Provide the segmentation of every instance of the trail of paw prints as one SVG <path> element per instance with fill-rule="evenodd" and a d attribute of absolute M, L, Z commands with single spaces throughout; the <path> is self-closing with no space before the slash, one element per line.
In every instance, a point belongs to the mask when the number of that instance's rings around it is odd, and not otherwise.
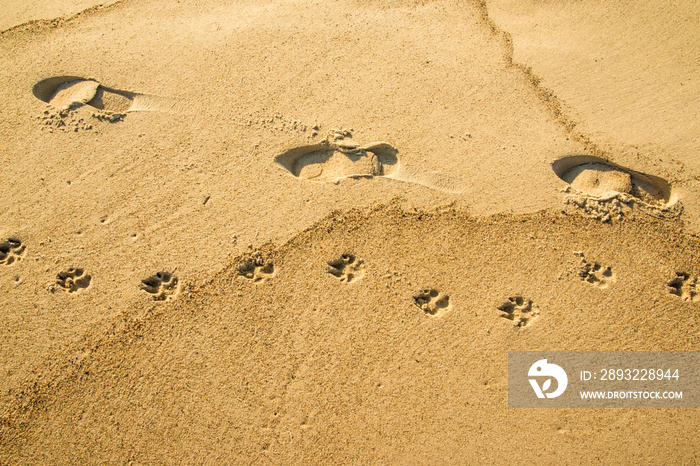
<path fill-rule="evenodd" d="M 19 239 L 13 238 L 9 238 L 1 243 L 0 244 L 0 264 L 5 265 L 10 265 L 21 260 L 23 258 L 26 248 Z"/>
<path fill-rule="evenodd" d="M 145 291 L 151 295 L 155 301 L 165 301 L 173 299 L 179 292 L 179 279 L 171 273 L 167 272 L 159 272 L 141 281 L 141 289 Z"/>
<path fill-rule="evenodd" d="M 351 283 L 362 278 L 365 273 L 364 261 L 351 254 L 343 254 L 338 258 L 328 261 L 327 272 L 336 277 L 342 282 Z"/>
<path fill-rule="evenodd" d="M 426 315 L 438 317 L 443 315 L 447 312 L 451 310 L 451 307 L 448 295 L 442 294 L 437 289 L 424 289 L 413 296 L 414 304 L 426 314 Z"/>
<path fill-rule="evenodd" d="M 531 299 L 526 299 L 519 295 L 510 297 L 496 309 L 502 312 L 501 317 L 505 318 L 512 321 L 516 327 L 525 327 L 535 319 L 539 315 L 539 311 Z"/>
<path fill-rule="evenodd" d="M 90 285 L 92 277 L 85 273 L 84 269 L 80 268 L 71 268 L 66 271 L 58 272 L 55 285 L 69 293 L 75 293 L 82 289 L 87 289 Z"/>
<path fill-rule="evenodd" d="M 589 283 L 602 289 L 606 288 L 616 281 L 616 279 L 611 266 L 603 266 L 597 262 L 590 263 L 585 258 L 583 252 L 576 252 L 575 254 L 580 257 L 581 260 L 578 273 L 580 279 Z"/>
<path fill-rule="evenodd" d="M 265 259 L 259 251 L 257 251 L 244 257 L 238 265 L 238 275 L 252 281 L 257 284 L 262 283 L 274 277 L 275 271 L 273 262 Z"/>
<path fill-rule="evenodd" d="M 691 277 L 688 273 L 682 272 L 676 272 L 676 276 L 667 282 L 668 292 L 681 298 L 685 301 L 696 302 L 700 302 L 700 294 L 698 291 L 698 277 Z"/>

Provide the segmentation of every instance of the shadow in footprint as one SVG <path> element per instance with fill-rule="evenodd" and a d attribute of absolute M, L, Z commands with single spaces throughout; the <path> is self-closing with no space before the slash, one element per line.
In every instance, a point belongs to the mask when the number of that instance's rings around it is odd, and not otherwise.
<path fill-rule="evenodd" d="M 526 299 L 518 295 L 507 298 L 509 299 L 496 308 L 502 312 L 501 317 L 513 321 L 516 327 L 524 327 L 526 326 L 539 315 L 539 311 L 534 306 L 532 300 Z"/>
<path fill-rule="evenodd" d="M 353 254 L 343 254 L 338 258 L 327 262 L 327 272 L 336 277 L 342 282 L 351 283 L 362 278 L 365 274 L 364 263 L 363 259 L 357 259 Z"/>
<path fill-rule="evenodd" d="M 578 275 L 580 279 L 597 287 L 603 289 L 608 287 L 617 280 L 610 266 L 605 267 L 597 262 L 592 263 L 586 260 L 582 252 L 577 252 L 575 253 L 580 259 Z"/>
<path fill-rule="evenodd" d="M 275 276 L 275 270 L 273 262 L 265 259 L 261 252 L 257 251 L 244 257 L 239 263 L 237 270 L 239 276 L 252 281 L 257 284 L 263 283 Z"/>
<path fill-rule="evenodd" d="M 116 89 L 104 86 L 94 80 L 75 76 L 60 76 L 46 79 L 39 82 L 33 87 L 33 93 L 36 98 L 59 109 L 68 109 L 75 105 L 88 105 L 104 112 L 120 114 L 137 111 L 156 111 L 177 110 L 179 106 L 173 100 L 151 95 Z"/>
<path fill-rule="evenodd" d="M 445 174 L 417 169 L 408 166 L 400 160 L 398 150 L 384 142 L 376 142 L 362 146 L 352 143 L 342 142 L 338 143 L 325 140 L 318 144 L 293 148 L 276 157 L 276 162 L 297 178 L 319 182 L 334 182 L 346 178 L 367 178 L 380 177 L 419 184 L 429 188 L 451 193 L 462 193 L 464 188 L 460 182 Z"/>
<path fill-rule="evenodd" d="M 296 177 L 312 181 L 330 182 L 345 178 L 360 177 L 389 176 L 396 170 L 398 161 L 397 155 L 398 151 L 386 143 L 377 143 L 361 146 L 346 143 L 340 144 L 326 142 L 313 145 L 297 147 L 277 156 L 274 160 Z"/>
<path fill-rule="evenodd" d="M 572 189 L 585 195 L 601 199 L 609 199 L 622 195 L 630 196 L 637 200 L 649 205 L 657 207 L 665 206 L 671 202 L 671 184 L 662 178 L 637 172 L 617 165 L 598 157 L 590 156 L 570 156 L 558 160 L 552 164 L 552 169 L 559 178 L 570 184 Z"/>
<path fill-rule="evenodd" d="M 691 277 L 688 273 L 682 272 L 676 272 L 675 277 L 667 282 L 668 292 L 681 298 L 685 301 L 696 302 L 700 302 L 700 292 L 698 292 L 698 277 Z"/>
<path fill-rule="evenodd" d="M 449 311 L 451 308 L 448 295 L 441 295 L 437 289 L 425 289 L 413 296 L 414 304 L 427 315 L 434 316 L 440 316 Z"/>
<path fill-rule="evenodd" d="M 78 291 L 81 289 L 85 289 L 89 287 L 91 282 L 91 276 L 86 274 L 82 268 L 71 268 L 66 271 L 58 273 L 57 276 L 56 284 L 69 293 L 73 293 Z"/>
<path fill-rule="evenodd" d="M 143 280 L 141 284 L 141 289 L 152 295 L 153 299 L 157 301 L 165 301 L 170 299 L 176 295 L 178 291 L 178 287 L 179 279 L 169 272 L 159 272 L 154 275 Z"/>
<path fill-rule="evenodd" d="M 21 260 L 25 251 L 25 247 L 19 239 L 13 238 L 9 238 L 1 243 L 0 244 L 0 264 L 9 265 Z"/>

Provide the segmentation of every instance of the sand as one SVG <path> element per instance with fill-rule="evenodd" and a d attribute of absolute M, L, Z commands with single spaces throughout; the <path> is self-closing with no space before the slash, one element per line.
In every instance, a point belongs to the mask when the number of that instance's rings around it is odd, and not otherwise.
<path fill-rule="evenodd" d="M 696 281 L 700 273 L 700 222 L 697 117 L 698 9 L 690 5 L 577 2 L 316 2 L 204 1 L 191 4 L 129 0 L 97 6 L 80 1 L 3 9 L 0 42 L 0 80 L 3 183 L 0 228 L 0 462 L 11 464 L 117 463 L 346 462 L 627 462 L 696 463 L 700 454 L 695 410 L 515 410 L 507 408 L 507 350 L 698 350 Z"/>

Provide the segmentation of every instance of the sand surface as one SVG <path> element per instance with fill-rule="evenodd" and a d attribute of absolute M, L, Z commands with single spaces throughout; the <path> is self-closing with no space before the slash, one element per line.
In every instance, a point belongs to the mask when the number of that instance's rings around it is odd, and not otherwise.
<path fill-rule="evenodd" d="M 86 10 L 110 5 L 120 0 L 103 0 L 99 1 L 91 0 L 24 0 L 20 1 L 12 0 L 4 0 L 0 3 L 3 13 L 0 17 L 0 30 L 5 31 L 17 26 L 21 25 L 34 21 L 59 21 L 67 19 Z"/>
<path fill-rule="evenodd" d="M 609 463 L 618 461 L 692 464 L 700 459 L 695 410 L 507 410 L 507 350 L 698 350 L 700 339 L 694 281 L 700 274 L 700 166 L 698 132 L 698 2 L 574 2 L 248 1 L 152 2 L 129 0 L 100 5 L 94 2 L 0 2 L 0 81 L 3 184 L 0 205 L 0 464 L 74 463 L 389 462 Z M 497 306 L 517 295 L 533 305 L 532 317 L 522 322 L 504 318 Z M 582 263 L 611 267 L 612 276 L 581 276 Z M 678 295 L 666 284 L 681 271 L 689 276 Z"/>
<path fill-rule="evenodd" d="M 654 171 L 660 173 L 666 168 L 674 167 L 673 173 L 667 173 L 676 191 L 682 194 L 686 206 L 697 212 L 700 195 L 696 181 L 700 163 L 700 79 L 700 43 L 696 40 L 700 29 L 700 2 L 696 0 L 684 1 L 575 1 L 493 0 L 487 2 L 489 16 L 510 38 L 514 62 L 527 66 L 543 87 L 553 91 L 570 121 L 575 124 L 574 132 L 585 135 L 612 158 L 623 157 L 633 160 L 646 160 L 655 165 Z M 700 226 L 697 216 L 693 215 L 685 218 L 696 232 Z"/>

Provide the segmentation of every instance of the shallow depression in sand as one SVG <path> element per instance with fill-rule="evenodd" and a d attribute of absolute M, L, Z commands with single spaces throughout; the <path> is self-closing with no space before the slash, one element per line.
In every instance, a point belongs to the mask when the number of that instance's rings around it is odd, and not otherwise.
<path fill-rule="evenodd" d="M 668 204 L 671 198 L 671 185 L 662 178 L 637 172 L 611 163 L 597 157 L 589 156 L 573 156 L 561 159 L 555 162 L 552 167 L 557 176 L 571 185 L 573 189 L 584 194 L 599 197 L 613 196 L 619 193 L 632 196 L 646 203 L 659 206 Z"/>
<path fill-rule="evenodd" d="M 303 146 L 292 149 L 276 157 L 275 161 L 296 177 L 312 181 L 331 182 L 342 178 L 355 177 L 389 176 L 396 171 L 398 164 L 397 151 L 387 143 L 376 143 L 361 147 L 353 145 L 341 145 L 330 143 L 322 143 L 314 145 Z"/>
<path fill-rule="evenodd" d="M 124 113 L 132 109 L 133 102 L 136 94 L 103 86 L 94 80 L 73 76 L 62 76 L 45 79 L 34 85 L 33 94 L 39 99 L 59 109 L 67 108 L 74 104 L 86 104 L 98 109 L 110 112 Z"/>

